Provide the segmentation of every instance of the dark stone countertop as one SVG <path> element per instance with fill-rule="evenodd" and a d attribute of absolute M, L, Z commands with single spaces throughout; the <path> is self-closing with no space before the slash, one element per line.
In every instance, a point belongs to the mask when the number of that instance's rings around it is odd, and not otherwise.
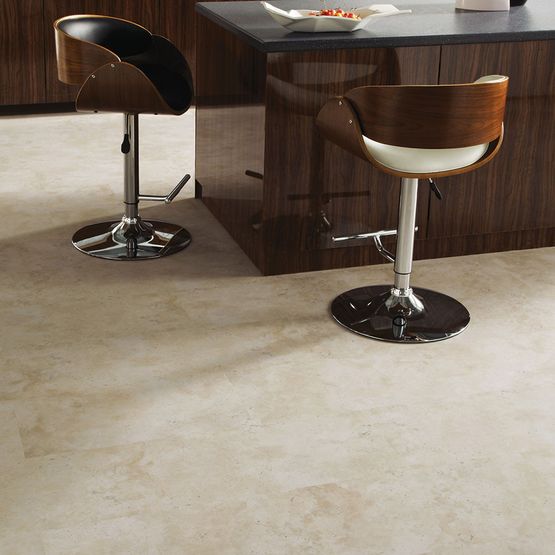
<path fill-rule="evenodd" d="M 202 2 L 196 5 L 197 11 L 217 24 L 235 34 L 257 49 L 264 52 L 306 51 L 311 50 L 355 48 L 415 46 L 539 40 L 555 39 L 555 0 L 529 0 L 524 6 L 514 7 L 508 12 L 468 12 L 454 9 L 455 0 L 388 0 L 400 9 L 412 9 L 413 13 L 385 18 L 375 23 L 366 30 L 361 30 L 351 33 L 305 33 L 291 32 L 277 24 L 257 1 Z M 322 9 L 323 3 L 316 0 L 269 0 L 275 5 L 283 9 Z M 348 8 L 355 7 L 344 0 L 327 0 L 327 6 Z M 353 3 L 361 6 L 387 2 L 387 0 L 372 0 L 364 2 L 358 0 Z"/>

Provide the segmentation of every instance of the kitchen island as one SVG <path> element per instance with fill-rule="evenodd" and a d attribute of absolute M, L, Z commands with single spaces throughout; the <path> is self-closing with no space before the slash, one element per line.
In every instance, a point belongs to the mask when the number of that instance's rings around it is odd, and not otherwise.
<path fill-rule="evenodd" d="M 264 275 L 377 263 L 384 261 L 368 240 L 334 241 L 334 237 L 395 228 L 400 180 L 380 172 L 320 137 L 314 124 L 316 114 L 327 99 L 362 85 L 464 83 L 488 74 L 506 74 L 511 78 L 505 123 L 506 138 L 500 154 L 492 163 L 473 173 L 438 180 L 444 199 L 438 200 L 424 181 L 420 185 L 415 258 L 428 258 L 555 245 L 555 5 L 549 0 L 533 0 L 508 12 L 458 12 L 450 0 L 399 0 L 395 5 L 414 13 L 384 18 L 369 28 L 351 33 L 308 34 L 290 32 L 273 21 L 258 2 L 219 2 L 198 4 L 196 169 L 197 193 Z M 274 3 L 284 9 L 304 7 L 297 2 L 279 1 Z M 320 9 L 320 3 L 309 0 L 305 7 Z"/>

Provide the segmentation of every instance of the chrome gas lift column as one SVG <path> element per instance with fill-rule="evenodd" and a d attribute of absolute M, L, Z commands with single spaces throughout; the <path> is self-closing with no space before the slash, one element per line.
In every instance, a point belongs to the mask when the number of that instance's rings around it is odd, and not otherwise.
<path fill-rule="evenodd" d="M 121 221 L 109 221 L 86 226 L 75 233 L 73 237 L 73 245 L 82 252 L 96 257 L 113 260 L 135 260 L 157 258 L 175 253 L 187 247 L 192 240 L 188 231 L 177 225 L 159 221 L 145 221 L 139 216 L 138 205 L 139 201 L 157 201 L 171 203 L 191 177 L 187 174 L 167 196 L 143 195 L 139 194 L 139 122 L 137 114 L 124 114 L 124 137 L 121 149 L 124 156 L 124 201 L 125 211 Z"/>
<path fill-rule="evenodd" d="M 470 315 L 466 308 L 456 300 L 446 295 L 434 291 L 410 286 L 415 231 L 418 183 L 418 179 L 403 178 L 401 184 L 398 230 L 381 231 L 352 236 L 332 238 L 335 242 L 353 239 L 373 238 L 377 248 L 384 257 L 394 263 L 394 286 L 383 285 L 364 287 L 351 290 L 340 295 L 332 301 L 331 312 L 337 322 L 354 332 L 378 340 L 405 343 L 418 343 L 440 341 L 461 333 L 469 325 Z M 381 243 L 381 236 L 397 234 L 397 246 L 395 255 L 386 250 Z"/>

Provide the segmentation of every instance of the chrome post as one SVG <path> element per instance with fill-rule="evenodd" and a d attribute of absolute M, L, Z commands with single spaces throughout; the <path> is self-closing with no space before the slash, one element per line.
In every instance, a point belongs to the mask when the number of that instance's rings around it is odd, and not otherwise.
<path fill-rule="evenodd" d="M 139 127 L 138 114 L 124 114 L 124 133 L 127 137 L 129 145 L 129 151 L 125 153 L 124 162 L 124 192 L 125 218 L 132 219 L 138 219 L 139 187 Z"/>
<path fill-rule="evenodd" d="M 413 250 L 415 231 L 417 201 L 418 179 L 412 178 L 403 178 L 401 184 L 399 207 L 399 216 L 394 269 L 395 274 L 394 285 L 394 293 L 401 296 L 407 296 L 411 294 L 410 285 L 410 276 L 412 269 Z"/>
<path fill-rule="evenodd" d="M 105 221 L 83 227 L 73 235 L 73 244 L 80 251 L 96 257 L 112 260 L 137 260 L 162 257 L 179 251 L 187 247 L 191 241 L 191 236 L 187 230 L 178 225 L 154 220 L 142 221 L 139 215 L 138 205 L 141 198 L 139 191 L 139 115 L 126 113 L 124 117 L 124 136 L 120 151 L 124 154 L 124 200 L 125 212 L 120 221 Z M 162 198 L 145 196 L 146 200 L 163 200 L 170 203 L 191 176 L 186 175 L 169 194 Z"/>

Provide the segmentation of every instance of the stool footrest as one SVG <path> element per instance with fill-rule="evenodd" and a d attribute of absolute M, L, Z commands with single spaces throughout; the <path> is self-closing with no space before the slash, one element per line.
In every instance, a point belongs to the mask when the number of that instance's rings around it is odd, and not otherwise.
<path fill-rule="evenodd" d="M 366 239 L 385 236 L 392 236 L 397 234 L 397 229 L 391 230 L 382 230 L 373 232 L 361 233 L 352 235 L 342 236 L 332 236 L 332 242 L 338 242 L 354 240 Z"/>
<path fill-rule="evenodd" d="M 385 236 L 392 236 L 397 235 L 397 229 L 391 230 L 383 230 L 372 232 L 362 233 L 345 236 L 332 236 L 332 241 L 337 242 L 357 240 L 368 239 L 373 239 L 376 247 L 379 253 L 390 262 L 395 262 L 395 255 L 382 245 L 381 238 Z M 416 226 L 414 231 L 418 231 L 418 226 Z"/>
<path fill-rule="evenodd" d="M 167 204 L 171 203 L 188 181 L 192 177 L 188 174 L 186 174 L 168 195 L 144 195 L 138 194 L 138 201 L 153 201 L 164 202 Z"/>

